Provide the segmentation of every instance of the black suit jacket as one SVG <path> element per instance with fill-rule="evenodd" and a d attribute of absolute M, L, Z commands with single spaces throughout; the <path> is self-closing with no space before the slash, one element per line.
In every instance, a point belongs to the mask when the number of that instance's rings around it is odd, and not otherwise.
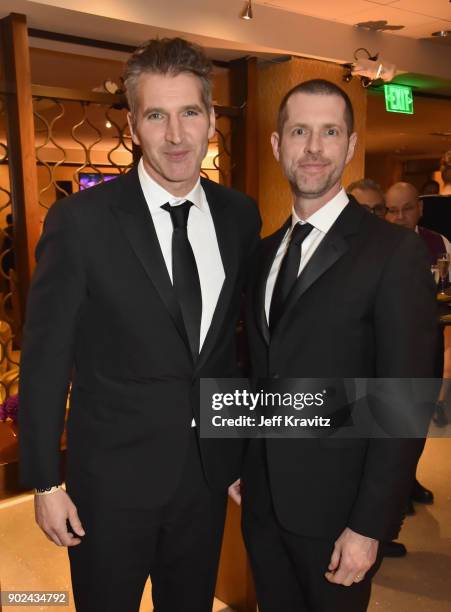
<path fill-rule="evenodd" d="M 63 425 L 69 380 L 73 380 L 68 424 L 67 484 L 74 496 L 94 495 L 105 500 L 133 506 L 149 506 L 163 503 L 177 487 L 194 416 L 199 424 L 198 385 L 200 377 L 237 377 L 235 329 L 243 280 L 250 255 L 257 243 L 260 220 L 255 204 L 247 196 L 202 178 L 202 184 L 211 210 L 225 272 L 225 280 L 208 334 L 196 364 L 192 360 L 181 315 L 135 168 L 128 174 L 55 203 L 47 215 L 44 232 L 37 248 L 37 266 L 30 291 L 21 360 L 20 417 L 21 474 L 24 484 L 41 488 L 60 481 L 58 446 Z M 231 483 L 239 472 L 241 447 L 239 442 L 200 440 L 200 450 L 209 485 L 222 488 Z"/>
<path fill-rule="evenodd" d="M 451 241 L 451 195 L 432 195 L 428 196 L 420 196 L 423 204 L 423 214 L 421 220 L 421 225 L 429 229 L 433 230 L 446 236 L 447 239 Z"/>
<path fill-rule="evenodd" d="M 435 293 L 425 248 L 416 234 L 388 223 L 368 213 L 351 198 L 298 279 L 274 333 L 270 336 L 264 310 L 266 280 L 281 241 L 291 221 L 261 243 L 253 278 L 247 318 L 253 374 L 257 377 L 283 378 L 432 377 L 435 336 Z M 279 521 L 288 530 L 308 536 L 336 538 L 347 525 L 360 533 L 386 541 L 396 536 L 423 441 L 415 439 L 352 439 L 323 437 L 319 439 L 266 439 L 266 454 L 272 498 Z M 257 440 L 250 444 L 244 479 L 250 504 L 255 500 L 252 481 L 257 467 Z"/>

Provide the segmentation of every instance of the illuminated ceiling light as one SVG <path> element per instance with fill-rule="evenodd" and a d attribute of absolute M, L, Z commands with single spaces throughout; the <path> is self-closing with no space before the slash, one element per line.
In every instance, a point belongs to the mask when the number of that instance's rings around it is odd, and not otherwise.
<path fill-rule="evenodd" d="M 252 0 L 247 0 L 246 5 L 242 12 L 240 16 L 240 18 L 245 20 L 249 20 L 253 19 L 253 17 Z"/>
<path fill-rule="evenodd" d="M 105 124 L 106 129 L 107 128 L 111 128 L 112 126 L 111 122 L 108 119 Z"/>
<path fill-rule="evenodd" d="M 431 35 L 435 37 L 443 37 L 443 38 L 447 37 L 451 35 L 451 30 L 440 30 L 442 31 L 433 32 Z"/>

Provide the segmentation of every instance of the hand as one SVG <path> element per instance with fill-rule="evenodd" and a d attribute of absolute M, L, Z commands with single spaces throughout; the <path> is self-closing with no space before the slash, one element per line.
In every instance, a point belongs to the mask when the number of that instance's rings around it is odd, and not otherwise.
<path fill-rule="evenodd" d="M 329 571 L 325 573 L 325 577 L 329 582 L 346 586 L 350 586 L 355 582 L 361 582 L 364 578 L 366 573 L 374 563 L 376 559 L 379 542 L 372 538 L 361 535 L 353 531 L 349 528 L 346 528 L 335 543 L 330 563 L 328 567 Z"/>
<path fill-rule="evenodd" d="M 73 531 L 80 537 L 86 535 L 78 516 L 76 507 L 71 500 L 69 496 L 62 488 L 52 493 L 45 495 L 35 495 L 35 518 L 38 525 L 49 539 L 59 546 L 75 546 L 81 543 L 81 539 L 75 536 L 67 530 L 66 520 L 68 520 Z"/>
<path fill-rule="evenodd" d="M 241 479 L 237 479 L 235 482 L 230 485 L 228 489 L 228 493 L 230 497 L 237 505 L 241 505 Z"/>

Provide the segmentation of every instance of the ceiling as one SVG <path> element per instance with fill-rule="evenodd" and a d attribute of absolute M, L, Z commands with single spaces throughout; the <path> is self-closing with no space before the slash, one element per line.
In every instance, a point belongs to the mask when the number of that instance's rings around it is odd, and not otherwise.
<path fill-rule="evenodd" d="M 306 15 L 350 25 L 355 25 L 359 23 L 386 21 L 389 26 L 404 26 L 401 30 L 386 31 L 392 35 L 409 37 L 416 39 L 429 38 L 433 32 L 444 30 L 451 30 L 451 3 L 447 0 L 338 0 L 254 0 L 255 4 L 265 5 L 295 13 Z M 258 18 L 258 7 L 255 12 L 255 17 Z"/>
<path fill-rule="evenodd" d="M 340 61 L 340 56 L 346 54 L 340 42 L 340 31 L 345 28 L 348 37 L 353 37 L 349 49 L 355 49 L 362 40 L 359 30 L 350 26 L 362 21 L 386 21 L 391 25 L 405 25 L 402 30 L 370 33 L 372 51 L 387 49 L 387 58 L 392 59 L 392 53 L 398 52 L 401 44 L 406 57 L 411 57 L 412 45 L 428 56 L 429 66 L 440 63 L 447 68 L 441 72 L 450 77 L 429 76 L 435 71 L 419 73 L 405 72 L 396 76 L 396 81 L 413 86 L 414 92 L 451 96 L 451 74 L 448 48 L 440 47 L 420 39 L 438 29 L 451 29 L 451 3 L 446 0 L 400 0 L 376 2 L 369 0 L 273 0 L 269 2 L 254 0 L 254 21 L 247 23 L 237 18 L 245 0 L 229 0 L 230 14 L 229 22 L 219 14 L 222 4 L 208 2 L 210 10 L 218 10 L 217 22 L 227 24 L 221 41 L 213 36 L 216 24 L 202 30 L 210 36 L 176 32 L 203 44 L 212 58 L 226 61 L 247 55 L 259 56 L 263 60 L 280 57 L 280 51 L 266 49 L 258 42 L 256 29 L 263 20 L 265 11 L 277 11 L 279 28 L 286 27 L 297 19 L 295 26 L 300 28 L 297 46 L 300 56 L 307 45 L 307 33 L 302 30 L 310 27 L 309 18 L 317 25 L 336 22 L 337 37 L 329 41 L 338 55 L 334 61 Z M 451 136 L 431 136 L 433 132 L 451 132 L 451 99 L 443 100 L 425 99 L 415 95 L 415 116 L 386 113 L 383 96 L 369 90 L 368 97 L 367 150 L 371 153 L 391 153 L 396 150 L 403 157 L 435 157 L 451 147 Z M 30 40 L 33 47 L 31 55 L 33 83 L 75 88 L 93 88 L 108 78 L 118 81 L 127 53 L 34 38 Z M 73 9 L 69 12 L 50 7 L 51 2 L 62 4 L 62 0 L 42 0 L 38 2 L 23 0 L 1 0 L 0 17 L 10 10 L 22 10 L 27 16 L 29 26 L 116 42 L 134 44 L 153 35 L 174 35 L 171 31 L 160 27 L 128 22 L 75 12 L 75 7 L 84 2 L 73 3 Z M 231 27 L 243 28 L 242 32 L 249 32 L 249 41 L 239 41 L 231 35 Z M 171 0 L 174 6 L 201 5 L 205 0 Z M 165 4 L 159 0 L 154 0 L 151 4 L 152 11 Z M 325 37 L 324 31 L 320 28 L 313 38 Z M 439 45 L 449 39 L 432 39 Z M 125 4 L 122 0 L 116 0 L 116 8 Z M 130 5 L 136 4 L 137 0 L 127 0 Z M 323 54 L 330 57 L 328 49 Z"/>
<path fill-rule="evenodd" d="M 30 28 L 38 29 L 124 44 L 133 45 L 155 35 L 180 35 L 199 43 L 210 50 L 216 59 L 229 59 L 237 54 L 268 54 L 295 55 L 342 63 L 351 61 L 355 50 L 364 46 L 372 53 L 380 52 L 381 56 L 402 71 L 415 71 L 448 79 L 451 60 L 451 38 L 430 39 L 432 31 L 451 29 L 451 4 L 446 0 L 271 0 L 254 0 L 254 18 L 251 22 L 238 19 L 246 0 L 229 0 L 225 2 L 206 0 L 97 0 L 0 0 L 0 17 L 12 12 L 25 14 Z M 80 54 L 94 54 L 98 57 L 119 57 L 119 52 L 98 48 L 94 50 L 58 42 L 33 39 L 32 45 Z M 354 27 L 355 23 L 386 22 L 392 27 L 403 26 L 399 31 L 378 31 Z"/>

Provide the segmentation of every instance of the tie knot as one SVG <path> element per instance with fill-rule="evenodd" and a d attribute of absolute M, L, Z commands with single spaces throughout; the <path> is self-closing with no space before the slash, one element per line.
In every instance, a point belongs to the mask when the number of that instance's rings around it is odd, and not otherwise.
<path fill-rule="evenodd" d="M 293 228 L 291 234 L 290 243 L 294 243 L 296 246 L 300 247 L 305 239 L 313 229 L 313 227 L 311 224 L 307 223 L 302 224 L 298 222 Z"/>
<path fill-rule="evenodd" d="M 175 229 L 186 229 L 190 209 L 193 204 L 191 201 L 186 200 L 185 202 L 179 205 L 171 206 L 168 202 L 160 207 L 165 210 L 170 214 L 174 230 Z"/>

